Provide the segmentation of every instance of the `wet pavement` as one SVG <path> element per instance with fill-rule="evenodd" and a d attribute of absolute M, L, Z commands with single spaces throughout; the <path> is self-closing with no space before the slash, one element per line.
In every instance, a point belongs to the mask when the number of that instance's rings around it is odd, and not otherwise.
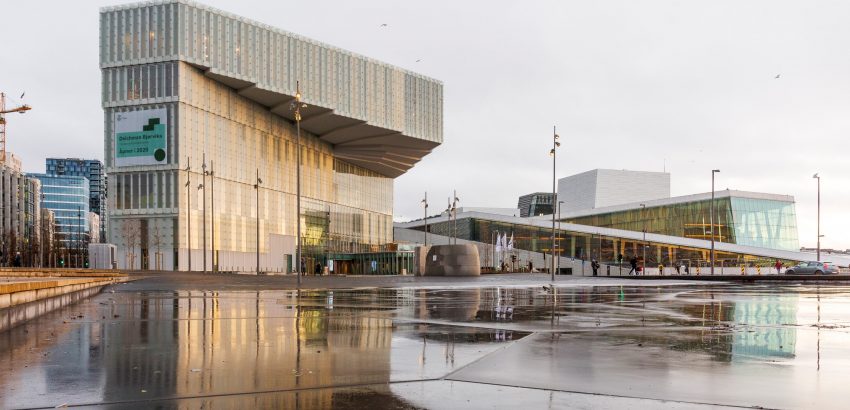
<path fill-rule="evenodd" d="M 714 406 L 781 408 L 844 408 L 850 343 L 850 286 L 647 283 L 560 278 L 556 289 L 545 289 L 537 278 L 506 276 L 446 283 L 407 281 L 379 288 L 291 290 L 276 278 L 259 278 L 235 285 L 230 276 L 199 277 L 194 290 L 185 276 L 157 276 L 112 286 L 93 298 L 58 310 L 0 334 L 0 408 L 51 408 L 62 405 L 104 408 L 187 408 L 191 409 L 294 408 L 363 408 L 386 409 L 431 408 L 708 408 Z"/>

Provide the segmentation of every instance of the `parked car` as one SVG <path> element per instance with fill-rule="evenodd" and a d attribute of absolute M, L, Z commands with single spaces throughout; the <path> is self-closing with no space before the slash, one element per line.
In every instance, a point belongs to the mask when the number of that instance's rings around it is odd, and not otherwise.
<path fill-rule="evenodd" d="M 802 262 L 797 265 L 788 268 L 785 273 L 786 275 L 803 274 L 813 274 L 817 275 L 824 274 L 838 274 L 839 272 L 838 267 L 828 262 L 820 262 L 810 261 L 808 262 Z"/>

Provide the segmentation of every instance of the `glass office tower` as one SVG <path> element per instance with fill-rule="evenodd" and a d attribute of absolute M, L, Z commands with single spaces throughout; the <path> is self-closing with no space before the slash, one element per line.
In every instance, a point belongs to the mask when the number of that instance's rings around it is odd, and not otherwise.
<path fill-rule="evenodd" d="M 84 250 L 88 247 L 89 237 L 89 179 L 79 176 L 61 176 L 42 174 L 28 174 L 28 176 L 39 180 L 41 184 L 41 204 L 44 209 L 53 211 L 55 222 L 55 234 L 60 245 L 66 250 Z"/>
<path fill-rule="evenodd" d="M 292 271 L 294 266 L 296 218 L 300 218 L 306 266 L 329 265 L 330 254 L 381 251 L 392 239 L 393 178 L 401 175 L 442 142 L 442 84 L 438 81 L 189 1 L 132 4 L 100 10 L 100 58 L 102 73 L 102 99 L 105 112 L 105 157 L 109 180 L 109 241 L 119 247 L 119 266 L 140 269 L 255 270 L 258 251 L 262 271 Z M 296 216 L 296 132 L 291 105 L 299 82 L 304 104 L 300 145 L 302 209 Z"/>

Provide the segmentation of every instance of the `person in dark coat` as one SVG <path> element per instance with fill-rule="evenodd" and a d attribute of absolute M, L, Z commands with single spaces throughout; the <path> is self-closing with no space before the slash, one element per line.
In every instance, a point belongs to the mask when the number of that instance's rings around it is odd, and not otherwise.
<path fill-rule="evenodd" d="M 598 275 L 598 271 L 600 267 L 600 265 L 598 261 L 594 259 L 593 259 L 591 264 L 593 275 L 593 276 L 597 276 Z"/>
<path fill-rule="evenodd" d="M 629 275 L 630 275 L 634 272 L 635 276 L 636 275 L 638 274 L 637 267 L 637 258 L 633 256 L 630 260 L 631 270 L 629 271 Z"/>

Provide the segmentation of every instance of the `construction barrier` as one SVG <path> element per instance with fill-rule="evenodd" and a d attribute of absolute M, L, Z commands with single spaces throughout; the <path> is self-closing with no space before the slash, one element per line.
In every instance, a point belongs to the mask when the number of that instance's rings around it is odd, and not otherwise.
<path fill-rule="evenodd" d="M 760 265 L 756 265 L 757 271 L 757 275 L 761 276 L 761 267 Z"/>
<path fill-rule="evenodd" d="M 746 266 L 745 265 L 741 265 L 740 269 L 741 271 L 741 275 L 745 275 L 746 270 Z"/>

